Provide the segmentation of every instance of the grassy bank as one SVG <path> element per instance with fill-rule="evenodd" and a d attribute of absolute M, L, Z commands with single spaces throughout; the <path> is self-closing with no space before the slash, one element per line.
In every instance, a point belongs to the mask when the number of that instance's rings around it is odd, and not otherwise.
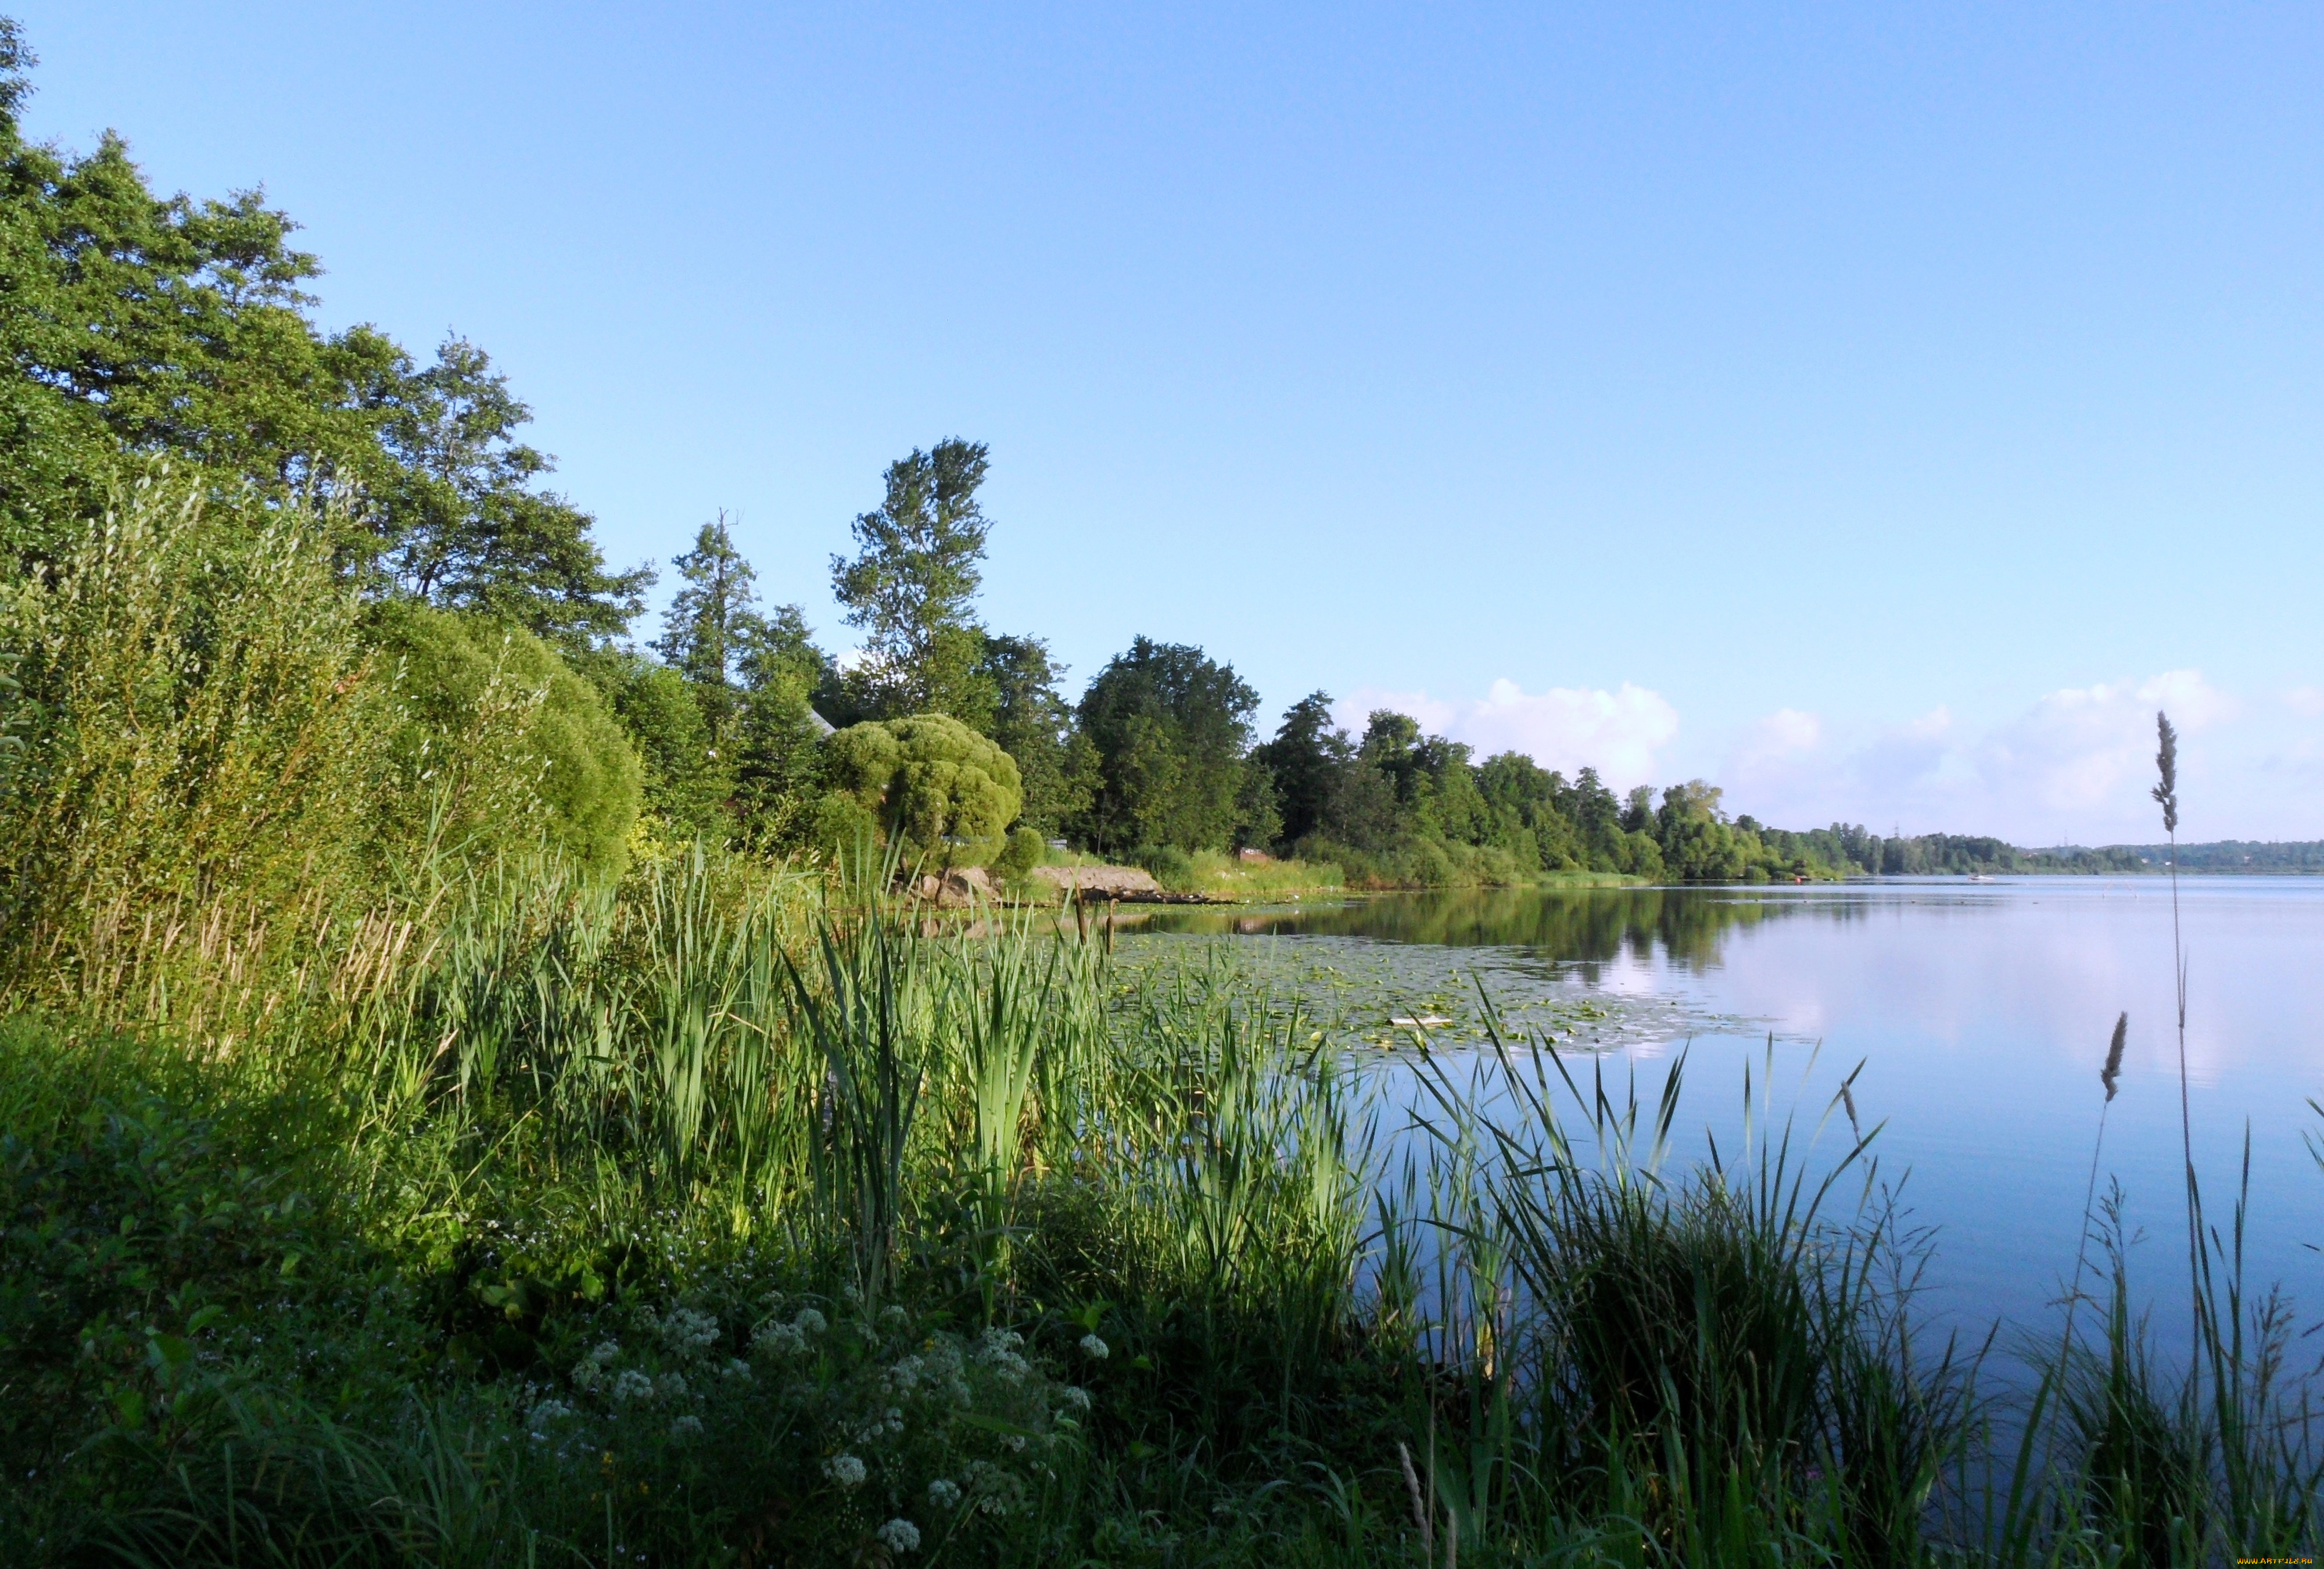
<path fill-rule="evenodd" d="M 397 921 L 344 928 L 336 962 L 273 974 L 227 1029 L 221 999 L 106 1029 L 69 1014 L 17 1011 L 0 1034 L 4 1141 L 0 1559 L 12 1564 L 1584 1564 L 2184 1562 L 2313 1544 L 2314 1453 L 2282 1380 L 2287 1320 L 2222 1278 L 2210 1360 L 2185 1384 L 2139 1336 L 2119 1265 L 2027 1418 L 1984 1398 L 1976 1360 L 1918 1339 L 1908 1309 L 1920 1253 L 1884 1205 L 1869 1140 L 1850 1140 L 1812 1169 L 1779 1129 L 1713 1170 L 1663 1169 L 1683 1074 L 1648 1105 L 1563 1078 L 1554 1056 L 1517 1050 L 1425 1073 L 1416 1127 L 1245 986 L 1222 949 L 1128 974 L 1047 921 L 982 936 L 837 897 L 812 880 L 683 857 L 599 894 L 549 878 L 465 881 Z M 2007 1435 L 2029 1425 L 2053 1443 L 2021 1473 Z M 140 995 L 189 995 L 188 967 Z"/>

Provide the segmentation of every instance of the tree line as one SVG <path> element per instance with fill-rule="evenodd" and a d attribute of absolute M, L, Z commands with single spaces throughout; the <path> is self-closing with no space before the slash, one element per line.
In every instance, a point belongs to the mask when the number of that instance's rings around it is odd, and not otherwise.
<path fill-rule="evenodd" d="M 886 831 L 955 859 L 1033 858 L 1050 842 L 1166 869 L 1202 852 L 1256 851 L 1338 863 L 1351 881 L 1381 885 L 1516 882 L 1567 871 L 1701 881 L 2034 868 L 1997 840 L 1870 836 L 1859 826 L 1787 833 L 1729 813 L 1703 780 L 1617 793 L 1587 767 L 1570 780 L 1514 751 L 1485 758 L 1387 709 L 1353 735 L 1335 724 L 1328 693 L 1306 695 L 1263 730 L 1251 686 L 1204 649 L 1139 636 L 1074 693 L 1042 638 L 986 626 L 977 606 L 991 522 L 978 502 L 991 460 L 983 443 L 947 438 L 892 462 L 830 576 L 855 649 L 844 661 L 818 641 L 797 604 L 768 603 L 723 513 L 670 561 L 677 589 L 651 637 L 634 636 L 656 571 L 608 565 L 588 513 L 549 485 L 555 461 L 522 438 L 530 413 L 482 347 L 452 335 L 422 356 L 371 325 L 328 333 L 311 316 L 318 259 L 292 245 L 296 224 L 254 190 L 210 200 L 154 193 L 116 135 L 83 155 L 25 140 L 19 123 L 32 59 L 13 23 L 0 26 L 0 532 L 9 614 L 0 630 L 0 763 L 55 768 L 78 657 L 51 611 L 69 580 L 93 584 L 95 540 L 137 485 L 165 482 L 207 510 L 201 530 L 140 535 L 155 562 L 179 562 L 178 600 L 154 599 L 157 625 L 226 624 L 217 595 L 266 591 L 250 541 L 290 526 L 327 560 L 327 577 L 355 608 L 344 632 L 383 701 L 379 770 L 437 786 L 429 832 L 492 843 L 497 825 L 521 822 L 593 867 L 619 865 L 638 829 L 777 853 Z M 521 775 L 541 799 L 529 814 L 480 805 Z M 170 702 L 217 678 L 189 656 Z"/>

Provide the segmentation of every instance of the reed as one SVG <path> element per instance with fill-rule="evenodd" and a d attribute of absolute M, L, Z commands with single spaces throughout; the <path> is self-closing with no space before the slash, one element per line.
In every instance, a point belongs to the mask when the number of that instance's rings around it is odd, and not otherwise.
<path fill-rule="evenodd" d="M 416 878 L 314 961 L 267 1051 L 178 1053 L 167 1035 L 103 1037 L 76 1024 L 0 1052 L 6 1214 L 54 1211 L 104 1224 L 0 1232 L 8 1281 L 88 1279 L 78 1240 L 154 1274 L 90 1351 L 10 1316 L 32 1298 L 0 1287 L 0 1329 L 73 1369 L 40 1406 L 41 1436 L 0 1413 L 0 1449 L 13 1467 L 66 1478 L 14 1517 L 45 1523 L 0 1554 L 41 1562 L 903 1561 L 876 1530 L 909 1510 L 946 1562 L 2202 1564 L 2236 1552 L 2312 1550 L 2319 1467 L 2284 1304 L 2246 1289 L 2240 1246 L 2247 1189 L 2215 1236 L 2207 1227 L 2202 1357 L 2182 1374 L 2143 1333 L 2112 1195 L 2089 1227 L 2110 1284 L 2102 1345 L 2070 1330 L 2036 1378 L 2030 1417 L 1978 1392 L 1985 1352 L 1925 1339 L 1912 1308 L 1927 1260 L 1863 1116 L 1854 1074 L 1811 1121 L 1779 1103 L 1773 1047 L 1742 1075 L 1742 1138 L 1675 1155 L 1700 1063 L 1682 1056 L 1652 1084 L 1491 1022 L 1489 1048 L 1358 1066 L 1217 947 L 1132 970 L 1097 935 L 1033 911 L 933 917 L 891 896 L 892 876 L 769 870 L 704 848 L 638 867 L 618 891 L 512 863 Z M 925 1503 L 927 1464 L 950 1483 L 1007 1473 L 1007 1509 L 940 1534 Z M 921 1478 L 866 1514 L 824 1467 L 844 1453 Z M 924 1416 L 913 1384 L 949 1344 L 974 1385 L 964 1416 Z M 634 1392 L 573 1381 L 617 1341 Z M 190 1251 L 152 1216 L 208 1215 Z M 281 1173 L 218 1198 L 221 1172 Z"/>

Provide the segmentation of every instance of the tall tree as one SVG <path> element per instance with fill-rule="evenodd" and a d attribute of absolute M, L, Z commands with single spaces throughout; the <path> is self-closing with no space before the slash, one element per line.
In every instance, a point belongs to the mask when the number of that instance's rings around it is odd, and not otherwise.
<path fill-rule="evenodd" d="M 254 190 L 215 201 L 154 195 L 120 138 L 108 134 L 85 157 L 25 141 L 18 117 L 34 60 L 15 23 L 0 18 L 0 572 L 53 556 L 67 538 L 106 509 L 108 486 L 148 463 L 163 459 L 223 494 L 254 485 L 274 504 L 294 494 L 361 495 L 363 504 L 330 514 L 355 520 L 336 541 L 340 565 L 374 591 L 484 614 L 552 639 L 568 651 L 622 631 L 651 575 L 607 572 L 585 512 L 536 485 L 550 461 L 512 434 L 530 415 L 477 349 L 454 337 L 425 370 L 387 336 L 366 325 L 327 335 L 312 323 L 305 284 L 321 272 L 316 257 L 290 245 L 296 225 Z"/>
<path fill-rule="evenodd" d="M 1354 751 L 1347 733 L 1333 721 L 1330 694 L 1318 689 L 1286 709 L 1273 739 L 1254 751 L 1254 758 L 1270 771 L 1281 825 L 1280 838 L 1291 845 L 1325 832 L 1333 817 Z"/>
<path fill-rule="evenodd" d="M 1082 822 L 1084 836 L 1107 851 L 1167 845 L 1187 850 L 1226 848 L 1237 828 L 1256 693 L 1227 665 L 1212 660 L 1196 646 L 1158 644 L 1142 636 L 1097 674 L 1078 706 L 1081 726 L 1101 758 L 1101 784 Z"/>
<path fill-rule="evenodd" d="M 723 739 L 741 705 L 742 694 L 737 683 L 742 660 L 758 639 L 763 623 L 755 608 L 754 570 L 735 548 L 725 512 L 722 510 L 715 520 L 699 527 L 694 549 L 672 560 L 684 584 L 664 614 L 664 632 L 653 646 L 694 688 L 714 747 Z"/>
<path fill-rule="evenodd" d="M 648 567 L 611 573 L 592 537 L 592 517 L 535 483 L 554 469 L 554 459 L 515 437 L 531 415 L 481 348 L 452 336 L 440 346 L 434 365 L 420 371 L 401 351 L 368 386 L 364 404 L 377 414 L 379 443 L 394 461 L 371 497 L 384 570 L 401 591 L 445 608 L 479 613 L 574 648 L 618 636 L 643 608 L 643 594 L 656 576 Z"/>
<path fill-rule="evenodd" d="M 984 642 L 970 614 L 991 526 L 975 497 L 990 466 L 986 445 L 951 438 L 891 464 L 884 474 L 886 492 L 881 506 L 853 520 L 856 558 L 832 557 L 834 595 L 846 610 L 846 622 L 864 632 L 863 660 L 853 676 L 858 705 L 875 716 L 942 711 L 982 728 L 991 723 L 992 688 L 980 667 Z"/>
<path fill-rule="evenodd" d="M 994 695 L 992 720 L 986 733 L 1017 761 L 1022 781 L 1022 819 L 1047 837 L 1064 832 L 1066 822 L 1086 809 L 1098 784 L 1096 752 L 1076 730 L 1074 713 L 1057 689 L 1067 668 L 1052 660 L 1045 641 L 1032 637 L 987 636 L 981 669 Z"/>

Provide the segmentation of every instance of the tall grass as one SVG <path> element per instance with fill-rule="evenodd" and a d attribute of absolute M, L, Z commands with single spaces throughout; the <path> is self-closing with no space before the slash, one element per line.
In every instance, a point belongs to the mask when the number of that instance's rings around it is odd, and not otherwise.
<path fill-rule="evenodd" d="M 1416 1081 L 1379 1077 L 1253 989 L 1222 948 L 1132 973 L 1110 964 L 1102 937 L 1031 909 L 933 918 L 872 875 L 841 881 L 702 851 L 638 867 L 618 890 L 514 863 L 428 880 L 356 921 L 251 1050 L 146 1075 L 167 1036 L 114 1044 L 100 1083 L 8 1059 L 11 1215 L 66 1181 L 74 1214 L 124 1215 L 180 1180 L 167 1139 L 96 1103 L 258 1106 L 204 1170 L 281 1169 L 328 1202 L 258 1223 L 274 1187 L 199 1200 L 240 1286 L 178 1254 L 97 1359 L 42 1397 L 56 1417 L 27 1469 L 102 1480 L 115 1501 L 73 1527 L 60 1491 L 32 1513 L 83 1556 L 136 1562 L 355 1562 L 898 1561 L 877 1530 L 917 1511 L 926 1548 L 990 1561 L 1751 1564 L 2185 1563 L 2314 1547 L 2319 1477 L 2287 1305 L 2244 1285 L 2243 1215 L 2206 1237 L 2202 1356 L 2178 1368 L 2144 1334 L 2112 1203 L 2096 1205 L 2108 1286 L 2103 1335 L 2039 1358 L 2024 1407 L 1992 1393 L 1989 1353 L 1925 1336 L 1913 1306 L 1927 1260 L 1846 1084 L 1808 1124 L 1777 1101 L 1773 1051 L 1743 1075 L 1742 1139 L 1676 1158 L 1696 1061 L 1646 1088 L 1494 1026 L 1482 1055 L 1419 1057 Z M 831 1472 L 946 1354 L 980 1382 L 967 1412 L 895 1440 L 896 1491 L 874 1511 Z M 707 1436 L 608 1395 L 614 1366 L 690 1389 Z M 941 1539 L 923 1494 L 928 1477 L 993 1486 L 997 1511 Z M 36 1233 L 13 1227 L 18 1277 L 47 1279 Z M 1093 1408 L 1060 1427 L 1065 1380 L 1090 1390 Z M 587 1466 L 558 1424 L 589 1423 Z"/>

